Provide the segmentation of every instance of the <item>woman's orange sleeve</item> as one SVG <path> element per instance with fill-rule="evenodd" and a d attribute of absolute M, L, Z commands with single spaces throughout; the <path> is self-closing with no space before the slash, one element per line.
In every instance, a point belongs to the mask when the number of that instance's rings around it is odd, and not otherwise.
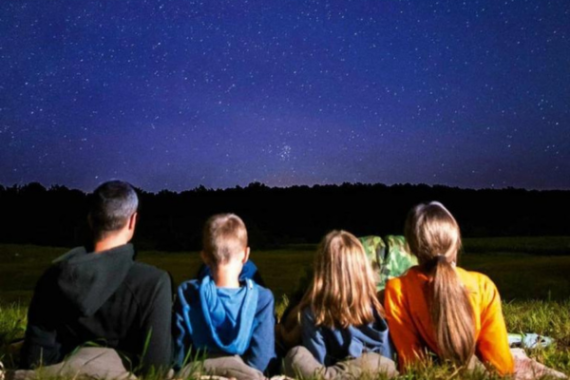
<path fill-rule="evenodd" d="M 512 355 L 510 351 L 508 340 L 508 335 L 501 306 L 501 300 L 497 289 L 493 282 L 486 277 L 482 277 L 480 287 L 483 298 L 483 304 L 488 306 L 481 309 L 481 328 L 476 347 L 476 353 L 479 359 L 484 363 L 490 364 L 495 369 L 502 375 L 512 374 L 514 371 L 514 363 Z"/>

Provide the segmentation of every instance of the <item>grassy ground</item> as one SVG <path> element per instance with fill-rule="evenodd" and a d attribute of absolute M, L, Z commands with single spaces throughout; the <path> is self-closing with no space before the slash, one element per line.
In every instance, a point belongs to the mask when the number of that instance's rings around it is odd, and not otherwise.
<path fill-rule="evenodd" d="M 540 351 L 534 350 L 531 355 L 549 366 L 570 374 L 570 275 L 570 256 L 563 256 L 570 246 L 570 238 L 555 238 L 551 241 L 545 238 L 502 238 L 498 239 L 469 239 L 465 242 L 466 252 L 461 258 L 460 266 L 485 273 L 496 283 L 504 301 L 504 312 L 509 331 L 517 333 L 534 332 L 555 338 L 555 344 Z M 0 258 L 2 265 L 0 272 L 0 358 L 9 366 L 13 365 L 7 343 L 22 336 L 25 328 L 25 310 L 30 299 L 37 279 L 53 259 L 66 252 L 67 248 L 52 248 L 18 245 L 0 245 Z M 304 246 L 272 251 L 252 251 L 251 257 L 259 268 L 269 288 L 273 289 L 278 305 L 283 295 L 291 293 L 303 272 L 303 268 L 312 264 L 314 247 Z M 197 273 L 200 263 L 199 255 L 195 253 L 169 253 L 148 251 L 140 253 L 138 259 L 170 271 L 177 284 Z M 449 378 L 458 376 L 452 369 L 440 368 L 424 368 L 402 378 L 408 379 Z M 462 378 L 476 379 L 477 375 L 458 375 Z"/>
<path fill-rule="evenodd" d="M 549 236 L 547 237 L 508 237 L 486 238 L 468 238 L 463 241 L 466 252 L 473 253 L 504 253 L 506 252 L 519 254 L 524 253 L 539 255 L 570 255 L 570 237 L 566 236 L 557 236 L 553 237 Z"/>
<path fill-rule="evenodd" d="M 561 254 L 569 253 L 570 238 L 566 237 L 542 238 L 515 238 L 465 239 L 465 252 L 460 258 L 460 266 L 485 273 L 496 283 L 504 300 L 527 300 L 531 299 L 552 300 L 566 300 L 570 295 L 570 256 Z M 28 303 L 31 297 L 35 283 L 41 274 L 50 264 L 53 259 L 66 252 L 68 248 L 41 247 L 25 245 L 0 245 L 0 259 L 2 263 L 0 279 L 0 303 L 11 303 L 18 302 L 24 305 Z M 305 245 L 301 247 L 291 247 L 283 250 L 259 251 L 252 249 L 251 258 L 259 268 L 267 284 L 273 291 L 277 299 L 293 290 L 303 272 L 303 268 L 312 264 L 315 246 Z M 138 259 L 169 271 L 177 283 L 194 276 L 201 264 L 199 255 L 195 252 L 170 253 L 154 251 L 139 252 Z M 553 254 L 545 254 L 545 249 Z"/>

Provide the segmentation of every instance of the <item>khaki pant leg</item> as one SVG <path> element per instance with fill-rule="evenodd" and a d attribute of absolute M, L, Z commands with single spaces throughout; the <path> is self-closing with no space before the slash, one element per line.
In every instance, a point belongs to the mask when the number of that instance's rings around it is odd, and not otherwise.
<path fill-rule="evenodd" d="M 80 349 L 69 357 L 63 362 L 53 365 L 42 367 L 35 370 L 18 370 L 7 373 L 7 380 L 30 380 L 43 378 L 84 376 L 97 379 L 135 380 L 137 378 L 133 374 L 128 371 L 118 353 L 113 349 L 97 347 L 85 347 Z"/>
<path fill-rule="evenodd" d="M 303 379 L 318 376 L 324 377 L 326 368 L 317 361 L 310 351 L 309 351 L 303 346 L 296 346 L 290 349 L 284 359 L 283 372 L 287 376 Z"/>
<path fill-rule="evenodd" d="M 551 378 L 567 379 L 568 377 L 563 373 L 548 367 L 529 357 L 522 348 L 515 348 L 510 350 L 513 356 L 515 367 L 515 371 L 514 380 L 530 380 L 546 376 L 546 377 Z"/>
<path fill-rule="evenodd" d="M 373 378 L 382 373 L 390 377 L 398 375 L 394 361 L 375 353 L 364 353 L 360 358 L 341 361 L 335 365 L 326 367 L 319 363 L 311 353 L 304 346 L 297 346 L 290 350 L 284 360 L 284 374 L 291 377 L 310 378 L 319 377 L 325 380 L 332 380 L 355 379 L 368 376 Z"/>
<path fill-rule="evenodd" d="M 198 373 L 215 376 L 220 376 L 226 378 L 234 378 L 238 380 L 265 380 L 266 378 L 261 371 L 251 367 L 246 364 L 241 357 L 237 355 L 231 356 L 222 356 L 210 357 L 200 362 L 194 362 L 187 365 L 175 376 L 178 378 L 187 378 Z"/>
<path fill-rule="evenodd" d="M 354 359 L 344 361 L 348 373 L 356 375 L 358 378 L 367 376 L 373 378 L 377 378 L 379 374 L 383 374 L 390 378 L 398 375 L 398 372 L 396 368 L 396 363 L 392 360 L 376 353 L 363 353 L 361 357 Z"/>

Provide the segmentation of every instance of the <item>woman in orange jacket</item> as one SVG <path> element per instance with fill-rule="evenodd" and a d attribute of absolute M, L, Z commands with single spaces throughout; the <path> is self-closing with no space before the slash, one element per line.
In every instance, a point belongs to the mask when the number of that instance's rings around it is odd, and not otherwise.
<path fill-rule="evenodd" d="M 440 202 L 417 205 L 408 216 L 405 227 L 405 236 L 411 252 L 418 258 L 419 265 L 413 267 L 403 276 L 389 280 L 385 292 L 385 309 L 391 337 L 397 350 L 400 370 L 405 370 L 409 365 L 426 358 L 426 353 L 433 352 L 441 361 L 461 366 L 468 366 L 475 356 L 490 369 L 504 375 L 514 373 L 514 363 L 509 347 L 506 327 L 501 309 L 500 296 L 493 282 L 483 274 L 464 270 L 455 266 L 461 243 L 459 226 L 453 216 Z"/>

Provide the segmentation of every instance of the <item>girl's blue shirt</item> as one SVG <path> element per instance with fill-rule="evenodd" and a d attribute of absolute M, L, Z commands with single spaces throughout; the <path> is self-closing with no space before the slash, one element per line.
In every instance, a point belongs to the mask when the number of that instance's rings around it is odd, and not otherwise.
<path fill-rule="evenodd" d="M 315 325 L 315 318 L 309 306 L 302 311 L 302 336 L 303 344 L 314 356 L 320 363 L 326 366 L 331 366 L 342 360 L 349 358 L 357 358 L 366 352 L 374 352 L 393 360 L 394 350 L 389 337 L 388 326 L 386 322 L 382 317 L 375 313 L 375 320 L 371 323 L 360 326 L 352 326 L 338 329 Z"/>

